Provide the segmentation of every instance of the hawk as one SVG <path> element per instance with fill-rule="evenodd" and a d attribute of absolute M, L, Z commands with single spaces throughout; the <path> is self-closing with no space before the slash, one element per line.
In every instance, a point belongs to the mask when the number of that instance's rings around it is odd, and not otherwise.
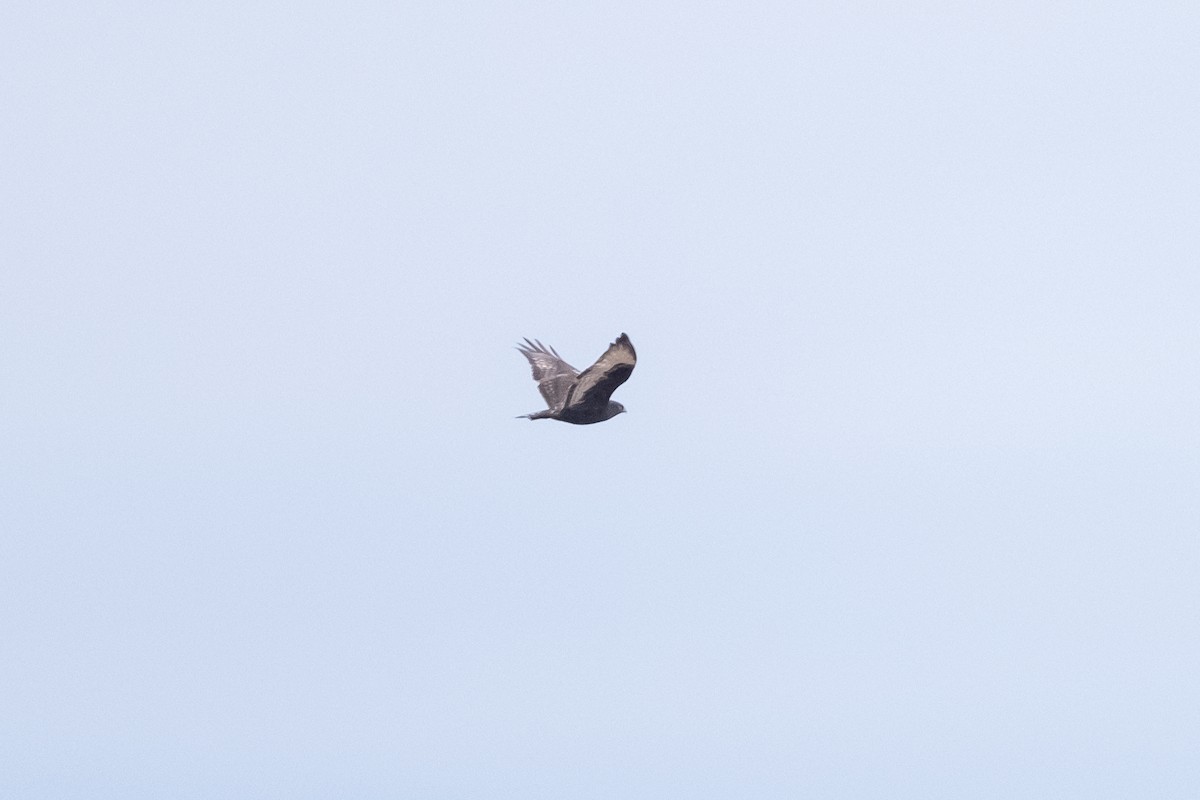
<path fill-rule="evenodd" d="M 517 417 L 531 419 L 554 419 L 574 424 L 591 424 L 607 420 L 625 411 L 624 405 L 609 399 L 613 392 L 630 377 L 636 363 L 636 353 L 627 335 L 623 332 L 596 362 L 581 373 L 562 359 L 554 348 L 545 346 L 540 341 L 527 339 L 516 347 L 529 361 L 534 379 L 547 405 L 548 409 Z"/>

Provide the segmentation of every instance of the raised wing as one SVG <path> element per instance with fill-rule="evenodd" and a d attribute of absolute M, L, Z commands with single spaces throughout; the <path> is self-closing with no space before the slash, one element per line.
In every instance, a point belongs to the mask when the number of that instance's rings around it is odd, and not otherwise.
<path fill-rule="evenodd" d="M 636 363 L 636 353 L 627 335 L 623 332 L 618 338 L 594 364 L 582 372 L 578 377 L 566 398 L 565 405 L 574 410 L 592 409 L 598 413 L 606 407 L 613 392 L 630 377 Z"/>
<path fill-rule="evenodd" d="M 578 371 L 562 359 L 554 348 L 545 346 L 539 341 L 526 338 L 524 344 L 517 345 L 517 349 L 529 360 L 534 380 L 538 382 L 538 387 L 549 408 L 553 410 L 561 408 L 564 404 L 571 388 L 579 375 Z"/>

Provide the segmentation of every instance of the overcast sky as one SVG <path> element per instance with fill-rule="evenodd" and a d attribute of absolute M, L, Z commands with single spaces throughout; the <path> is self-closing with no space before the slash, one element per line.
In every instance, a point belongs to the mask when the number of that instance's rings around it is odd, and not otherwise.
<path fill-rule="evenodd" d="M 836 798 L 1197 798 L 1200 787 L 1200 8 L 1194 2 L 794 3 L 16 3 L 0 9 L 0 792 L 14 798 Z M 513 419 L 542 405 L 516 341 L 537 336 L 582 369 L 623 331 L 639 350 L 639 367 L 616 395 L 630 413 L 588 427 Z"/>

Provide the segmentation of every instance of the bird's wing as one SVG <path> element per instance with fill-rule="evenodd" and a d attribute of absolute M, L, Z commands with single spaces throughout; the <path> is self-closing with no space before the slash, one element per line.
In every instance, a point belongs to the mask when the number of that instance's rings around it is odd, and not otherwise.
<path fill-rule="evenodd" d="M 533 379 L 538 382 L 538 388 L 550 409 L 560 409 L 565 402 L 571 387 L 575 382 L 579 374 L 577 370 L 562 359 L 554 348 L 545 346 L 539 341 L 531 341 L 526 338 L 524 344 L 520 344 L 516 347 L 530 362 Z"/>
<path fill-rule="evenodd" d="M 613 392 L 630 377 L 636 363 L 636 353 L 627 335 L 623 333 L 617 339 L 594 364 L 583 371 L 579 376 L 566 399 L 565 405 L 574 409 L 593 408 L 599 411 L 606 407 Z"/>

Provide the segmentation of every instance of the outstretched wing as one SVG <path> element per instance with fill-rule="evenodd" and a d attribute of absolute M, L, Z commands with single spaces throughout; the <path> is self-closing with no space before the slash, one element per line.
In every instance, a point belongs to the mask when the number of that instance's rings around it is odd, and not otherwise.
<path fill-rule="evenodd" d="M 539 341 L 526 338 L 524 344 L 517 345 L 517 349 L 529 360 L 534 380 L 538 382 L 538 388 L 550 409 L 558 409 L 563 406 L 571 388 L 579 375 L 578 371 L 562 359 L 554 348 L 545 346 Z"/>
<path fill-rule="evenodd" d="M 598 413 L 606 407 L 613 392 L 630 377 L 636 363 L 636 353 L 627 335 L 623 332 L 617 339 L 596 362 L 581 373 L 567 397 L 565 405 L 574 410 L 593 410 Z"/>

